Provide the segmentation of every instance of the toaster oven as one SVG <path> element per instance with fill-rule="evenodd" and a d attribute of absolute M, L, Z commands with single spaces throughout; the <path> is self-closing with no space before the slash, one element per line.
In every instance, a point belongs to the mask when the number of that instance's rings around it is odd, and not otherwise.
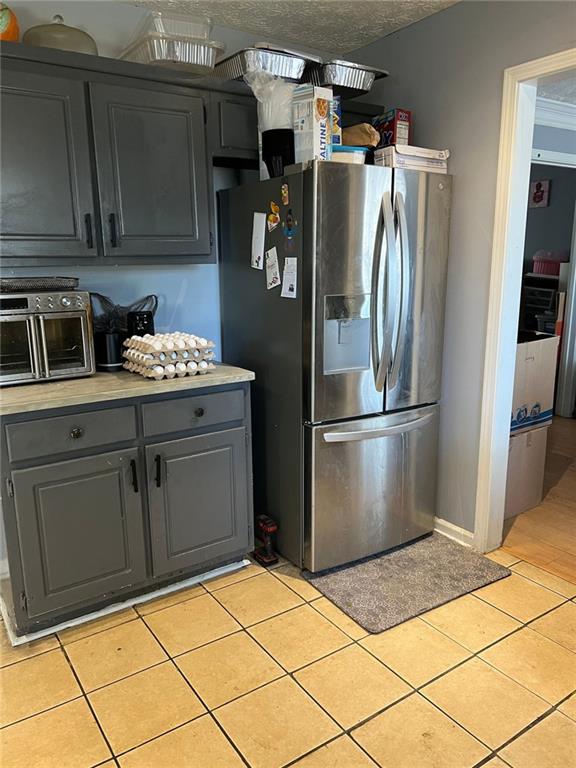
<path fill-rule="evenodd" d="M 29 382 L 52 380 L 90 375 L 94 373 L 94 355 L 90 298 L 87 292 L 67 291 L 61 292 L 17 293 L 0 295 L 0 386 Z"/>

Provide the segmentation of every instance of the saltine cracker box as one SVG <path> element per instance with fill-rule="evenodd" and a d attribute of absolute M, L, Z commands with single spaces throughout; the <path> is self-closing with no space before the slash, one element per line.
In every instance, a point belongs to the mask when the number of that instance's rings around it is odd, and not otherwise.
<path fill-rule="evenodd" d="M 520 334 L 517 347 L 511 422 L 511 433 L 516 433 L 549 423 L 552 419 L 555 380 L 556 376 L 559 337 L 533 332 L 525 332 Z"/>
<path fill-rule="evenodd" d="M 295 163 L 297 164 L 315 159 L 330 160 L 332 143 L 331 142 L 332 104 L 333 95 L 332 89 L 306 84 L 295 87 L 293 97 L 293 121 L 295 152 Z"/>

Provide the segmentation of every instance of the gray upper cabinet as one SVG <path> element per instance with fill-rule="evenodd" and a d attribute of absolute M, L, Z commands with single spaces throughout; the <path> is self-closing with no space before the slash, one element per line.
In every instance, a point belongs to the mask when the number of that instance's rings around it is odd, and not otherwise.
<path fill-rule="evenodd" d="M 258 133 L 256 101 L 250 97 L 236 96 L 212 93 L 211 96 L 208 137 L 210 144 L 210 151 L 214 157 L 254 160 L 258 159 Z"/>
<path fill-rule="evenodd" d="M 196 95 L 181 95 L 101 83 L 90 83 L 90 93 L 102 227 L 103 254 L 114 258 L 149 256 L 191 256 L 210 253 L 210 241 L 203 99 Z"/>
<path fill-rule="evenodd" d="M 75 605 L 144 580 L 146 574 L 143 518 L 137 448 L 14 471 L 12 477 L 15 494 L 15 509 L 21 553 L 28 617 L 37 619 L 49 613 L 73 609 Z"/>
<path fill-rule="evenodd" d="M 181 439 L 150 446 L 146 450 L 152 545 L 153 573 L 157 576 L 188 568 L 249 547 L 249 492 L 246 473 L 246 428 L 235 428 L 213 433 Z"/>
<path fill-rule="evenodd" d="M 84 84 L 80 81 L 14 70 L 5 65 L 2 72 L 1 93 L 1 131 L 2 181 L 0 185 L 1 247 L 3 257 L 17 257 L 23 260 L 36 257 L 61 257 L 64 262 L 71 257 L 92 257 L 96 255 L 96 243 L 93 235 L 94 215 Z"/>

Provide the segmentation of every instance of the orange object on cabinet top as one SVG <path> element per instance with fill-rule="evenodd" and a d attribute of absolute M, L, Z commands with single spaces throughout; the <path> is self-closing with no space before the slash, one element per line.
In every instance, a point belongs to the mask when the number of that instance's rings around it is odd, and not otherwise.
<path fill-rule="evenodd" d="M 0 3 L 0 40 L 13 41 L 18 41 L 20 33 L 17 17 L 11 9 L 3 3 Z"/>

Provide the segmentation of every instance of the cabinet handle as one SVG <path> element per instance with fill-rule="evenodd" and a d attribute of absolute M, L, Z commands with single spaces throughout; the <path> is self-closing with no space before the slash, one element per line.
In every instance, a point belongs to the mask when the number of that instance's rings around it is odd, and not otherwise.
<path fill-rule="evenodd" d="M 205 409 L 202 407 L 197 407 L 194 412 L 195 416 L 199 418 L 205 415 Z"/>
<path fill-rule="evenodd" d="M 92 249 L 94 246 L 93 236 L 92 221 L 92 217 L 90 213 L 86 213 L 84 219 L 85 219 L 86 239 L 86 244 L 88 249 Z"/>
<path fill-rule="evenodd" d="M 80 427 L 73 427 L 70 432 L 70 437 L 73 439 L 80 439 L 84 434 L 84 429 Z"/>
<path fill-rule="evenodd" d="M 132 478 L 132 483 L 134 492 L 137 493 L 139 492 L 138 483 L 138 478 L 136 461 L 133 458 L 130 463 Z"/>
<path fill-rule="evenodd" d="M 118 247 L 118 241 L 116 219 L 116 213 L 110 213 L 108 218 L 109 218 L 110 239 L 110 243 L 112 248 Z"/>
<path fill-rule="evenodd" d="M 155 460 L 156 470 L 156 474 L 155 479 L 156 487 L 160 488 L 162 483 L 162 458 L 160 455 L 156 455 Z"/>

